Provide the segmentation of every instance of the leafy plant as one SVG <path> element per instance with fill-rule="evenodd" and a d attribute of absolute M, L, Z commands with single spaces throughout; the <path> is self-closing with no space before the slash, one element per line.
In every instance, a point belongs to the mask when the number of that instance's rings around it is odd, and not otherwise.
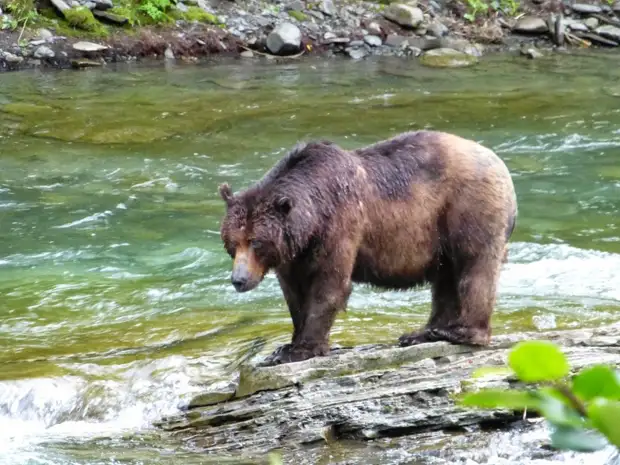
<path fill-rule="evenodd" d="M 490 11 L 502 12 L 507 15 L 512 16 L 516 15 L 520 5 L 518 0 L 492 0 L 490 3 L 485 0 L 466 0 L 468 11 L 464 14 L 464 18 L 471 22 L 475 21 L 478 17 L 486 14 Z"/>
<path fill-rule="evenodd" d="M 507 408 L 515 411 L 532 410 L 542 415 L 553 427 L 551 438 L 552 447 L 576 451 L 594 451 L 611 444 L 620 449 L 620 373 L 612 367 L 604 365 L 597 365 L 584 369 L 569 380 L 570 368 L 567 359 L 560 349 L 554 343 L 543 341 L 528 341 L 519 343 L 510 351 L 508 359 L 508 368 L 526 387 L 520 390 L 482 389 L 477 392 L 465 394 L 460 401 L 463 406 L 486 408 Z M 484 368 L 475 372 L 473 377 L 478 377 L 495 372 L 505 372 L 506 368 L 502 367 L 498 369 Z"/>
<path fill-rule="evenodd" d="M 172 5 L 171 0 L 143 0 L 138 8 L 138 10 L 144 13 L 149 17 L 156 23 L 161 22 L 166 22 L 169 18 L 167 14 L 168 11 Z"/>

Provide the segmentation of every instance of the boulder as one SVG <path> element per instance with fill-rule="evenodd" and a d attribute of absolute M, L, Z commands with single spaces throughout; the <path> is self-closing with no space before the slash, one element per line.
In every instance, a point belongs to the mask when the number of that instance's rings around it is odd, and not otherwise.
<path fill-rule="evenodd" d="M 277 55 L 288 55 L 298 53 L 301 47 L 301 32 L 299 28 L 293 24 L 288 22 L 285 22 L 278 25 L 268 36 L 266 40 L 266 46 L 270 53 Z"/>

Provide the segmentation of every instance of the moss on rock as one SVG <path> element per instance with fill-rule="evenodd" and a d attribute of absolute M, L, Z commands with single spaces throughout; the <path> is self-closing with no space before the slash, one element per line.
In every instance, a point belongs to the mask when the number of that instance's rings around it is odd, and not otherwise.
<path fill-rule="evenodd" d="M 187 11 L 183 15 L 183 19 L 190 21 L 194 21 L 211 24 L 218 24 L 221 22 L 216 15 L 207 12 L 201 8 L 197 6 L 190 6 Z"/>
<path fill-rule="evenodd" d="M 103 36 L 107 35 L 107 31 L 101 23 L 99 23 L 88 8 L 80 6 L 71 8 L 63 12 L 66 20 L 70 26 Z"/>
<path fill-rule="evenodd" d="M 308 16 L 302 12 L 297 10 L 289 10 L 288 13 L 291 17 L 301 22 L 308 20 Z"/>

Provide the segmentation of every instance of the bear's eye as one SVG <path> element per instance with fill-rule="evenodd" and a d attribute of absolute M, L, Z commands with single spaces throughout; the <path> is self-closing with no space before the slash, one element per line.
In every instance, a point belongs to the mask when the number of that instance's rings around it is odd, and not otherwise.
<path fill-rule="evenodd" d="M 263 247 L 263 243 L 261 241 L 257 240 L 252 240 L 251 243 L 251 247 L 256 250 L 258 250 L 262 248 Z"/>

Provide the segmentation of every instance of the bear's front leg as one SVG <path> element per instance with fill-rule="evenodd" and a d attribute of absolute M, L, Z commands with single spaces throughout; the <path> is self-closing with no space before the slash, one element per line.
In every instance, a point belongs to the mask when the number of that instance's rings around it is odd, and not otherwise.
<path fill-rule="evenodd" d="M 325 248 L 316 260 L 323 256 L 329 257 L 329 266 L 314 272 L 311 281 L 308 277 L 305 286 L 294 286 L 291 281 L 300 279 L 299 268 L 293 276 L 280 278 L 282 288 L 289 307 L 294 327 L 292 342 L 280 347 L 264 360 L 263 366 L 302 361 L 318 356 L 324 356 L 329 354 L 329 335 L 338 311 L 345 309 L 352 290 L 351 277 L 354 260 L 353 245 L 336 247 L 337 252 L 330 252 Z M 317 270 L 317 263 L 306 264 L 306 269 Z"/>

